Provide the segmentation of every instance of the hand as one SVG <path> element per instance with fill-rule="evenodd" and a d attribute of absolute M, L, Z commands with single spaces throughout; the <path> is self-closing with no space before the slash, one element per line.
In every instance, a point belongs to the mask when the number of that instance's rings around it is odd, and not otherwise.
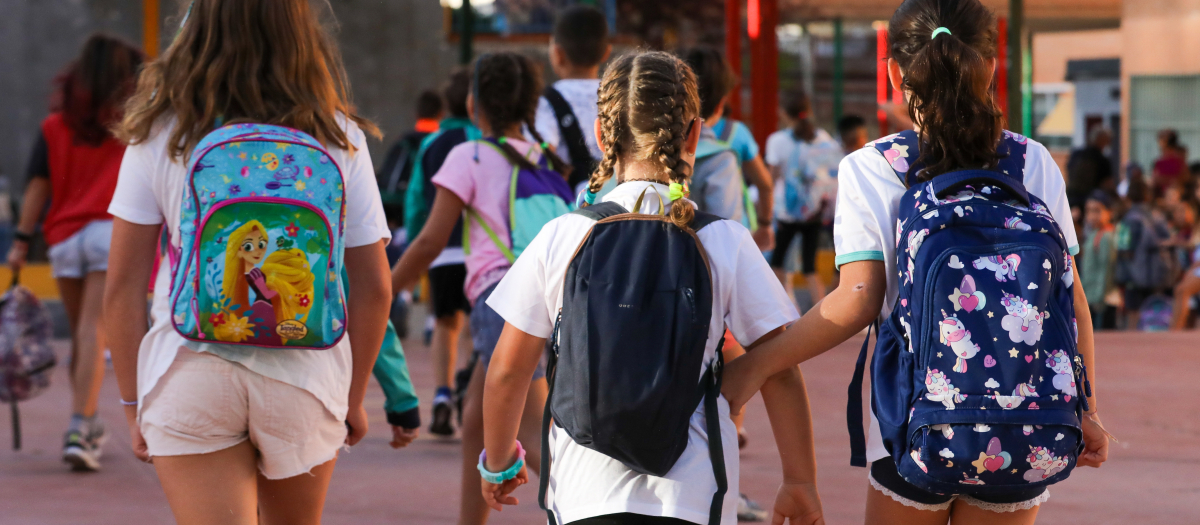
<path fill-rule="evenodd" d="M 397 426 L 392 426 L 392 430 L 393 438 L 389 445 L 394 449 L 399 449 L 407 447 L 410 444 L 419 436 L 419 429 L 415 428 L 411 429 L 407 429 Z"/>
<path fill-rule="evenodd" d="M 510 495 L 518 487 L 528 482 L 528 475 L 526 467 L 522 467 L 514 478 L 499 484 L 493 484 L 481 479 L 482 489 L 482 494 L 486 504 L 491 508 L 497 511 L 502 511 L 503 505 L 517 505 L 520 500 Z"/>
<path fill-rule="evenodd" d="M 1079 455 L 1077 465 L 1098 468 L 1107 460 L 1110 435 L 1103 427 L 1097 413 L 1090 416 L 1084 416 L 1082 426 L 1085 450 Z"/>
<path fill-rule="evenodd" d="M 250 279 L 249 285 L 253 287 L 258 297 L 270 301 L 276 297 L 277 293 L 266 286 L 265 275 L 260 268 L 254 268 L 247 274 Z"/>
<path fill-rule="evenodd" d="M 768 224 L 762 225 L 751 234 L 758 248 L 762 251 L 767 251 L 775 249 L 775 241 L 774 230 L 769 223 Z"/>
<path fill-rule="evenodd" d="M 131 447 L 134 454 L 140 461 L 147 463 L 152 463 L 152 459 L 148 452 L 148 447 L 137 421 L 137 406 L 125 406 L 125 411 L 129 430 L 131 438 Z"/>
<path fill-rule="evenodd" d="M 793 483 L 785 481 L 778 490 L 773 512 L 772 525 L 784 525 L 785 519 L 792 525 L 824 525 L 822 505 L 815 483 Z"/>
<path fill-rule="evenodd" d="M 7 256 L 7 263 L 14 272 L 22 269 L 26 262 L 29 248 L 28 243 L 16 239 L 13 243 Z"/>
<path fill-rule="evenodd" d="M 345 443 L 350 446 L 354 446 L 365 437 L 368 429 L 368 419 L 366 411 L 361 404 L 356 407 L 351 407 L 348 412 L 346 418 L 346 422 L 348 429 L 348 434 L 346 438 Z"/>
<path fill-rule="evenodd" d="M 756 377 L 747 355 L 733 360 L 727 363 L 722 374 L 722 386 L 721 391 L 729 405 L 731 417 L 741 414 L 743 407 L 761 388 L 764 380 Z"/>

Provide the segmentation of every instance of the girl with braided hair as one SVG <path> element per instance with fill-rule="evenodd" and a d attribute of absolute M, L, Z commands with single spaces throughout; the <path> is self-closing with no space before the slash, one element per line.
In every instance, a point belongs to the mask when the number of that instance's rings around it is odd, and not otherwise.
<path fill-rule="evenodd" d="M 712 316 L 706 336 L 705 363 L 712 362 L 726 329 L 750 350 L 779 334 L 799 316 L 759 251 L 749 231 L 739 222 L 718 219 L 697 231 L 690 229 L 697 205 L 686 197 L 702 127 L 695 75 L 685 63 L 667 53 L 649 52 L 623 56 L 609 65 L 599 88 L 599 113 L 594 129 L 604 156 L 585 193 L 587 204 L 599 203 L 597 192 L 612 179 L 617 186 L 602 199 L 639 214 L 659 214 L 664 207 L 673 225 L 694 232 L 706 251 L 712 282 Z M 535 376 L 564 297 L 564 279 L 576 251 L 595 222 L 582 214 L 568 214 L 547 223 L 498 285 L 486 304 L 506 321 L 488 373 L 483 406 L 486 452 L 481 458 L 483 498 L 496 510 L 518 503 L 511 493 L 529 479 L 523 463 L 537 447 L 522 435 L 523 421 L 528 419 L 530 403 L 525 398 L 529 379 Z M 664 476 L 639 473 L 618 460 L 577 443 L 557 422 L 549 427 L 548 444 L 549 480 L 554 492 L 544 501 L 558 525 L 736 523 L 739 457 L 734 447 L 722 448 L 728 490 L 722 496 L 712 463 L 703 405 L 690 415 L 687 448 Z M 770 380 L 762 390 L 781 453 L 786 482 L 781 486 L 774 510 L 776 522 L 823 523 L 820 499 L 816 490 L 812 430 L 803 379 L 797 367 Z M 721 443 L 736 443 L 737 432 L 723 397 L 717 402 Z M 596 330 L 615 329 L 595 316 Z M 709 519 L 715 503 L 721 504 L 719 519 Z"/>
<path fill-rule="evenodd" d="M 428 221 L 393 270 L 393 285 L 403 290 L 414 284 L 447 245 L 458 218 L 468 211 L 472 219 L 464 220 L 467 276 L 464 290 L 472 306 L 469 324 L 479 366 L 474 367 L 464 402 L 462 428 L 462 500 L 459 524 L 486 523 L 489 511 L 480 495 L 477 482 L 476 460 L 483 447 L 483 381 L 505 322 L 486 301 L 512 265 L 504 248 L 512 254 L 510 214 L 510 178 L 514 165 L 524 170 L 534 170 L 544 156 L 550 168 L 566 177 L 571 168 L 545 146 L 533 123 L 542 87 L 540 68 L 530 59 L 516 53 L 503 52 L 481 56 L 474 64 L 466 108 L 485 139 L 464 142 L 453 148 L 432 180 L 437 190 Z M 548 391 L 543 370 L 524 381 L 519 397 L 523 400 L 522 438 L 531 445 L 530 464 L 538 466 L 539 421 Z M 534 141 L 527 140 L 524 132 L 528 130 Z"/>

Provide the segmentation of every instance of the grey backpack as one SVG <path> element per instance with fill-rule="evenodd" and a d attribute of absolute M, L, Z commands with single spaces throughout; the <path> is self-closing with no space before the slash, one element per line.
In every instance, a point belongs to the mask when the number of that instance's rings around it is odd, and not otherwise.
<path fill-rule="evenodd" d="M 17 403 L 35 397 L 49 386 L 51 373 L 56 363 L 56 358 L 50 343 L 52 335 L 52 321 L 48 310 L 37 298 L 31 290 L 19 284 L 15 274 L 12 286 L 0 299 L 0 401 L 10 403 L 12 415 L 14 450 L 20 450 L 21 439 L 19 411 Z"/>

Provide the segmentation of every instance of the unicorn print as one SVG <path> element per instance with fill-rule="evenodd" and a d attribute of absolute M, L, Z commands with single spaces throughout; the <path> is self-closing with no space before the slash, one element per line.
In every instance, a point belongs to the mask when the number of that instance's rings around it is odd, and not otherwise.
<path fill-rule="evenodd" d="M 1023 222 L 1020 218 L 1016 217 L 1010 217 L 1004 221 L 1005 228 L 1010 229 L 1014 229 L 1026 231 L 1030 231 L 1032 228 L 1027 224 Z"/>
<path fill-rule="evenodd" d="M 1026 398 L 1035 397 L 1039 397 L 1033 384 L 1032 385 L 1032 377 L 1030 383 L 1021 383 L 1014 389 L 1011 396 L 1004 396 L 997 394 L 993 397 L 1001 407 L 1006 410 L 1018 408 L 1024 402 Z"/>
<path fill-rule="evenodd" d="M 1001 323 L 1001 327 L 1007 331 L 1012 342 L 1023 342 L 1028 345 L 1033 345 L 1039 341 L 1043 330 L 1043 322 L 1048 316 L 1044 313 L 1039 313 L 1037 307 L 1031 306 L 1024 298 L 1004 292 L 1001 301 L 1007 312 Z"/>
<path fill-rule="evenodd" d="M 970 189 L 965 189 L 947 198 L 936 202 L 940 204 L 947 204 L 967 201 L 976 198 L 976 195 L 974 191 Z"/>
<path fill-rule="evenodd" d="M 1064 469 L 1068 466 L 1069 462 L 1068 458 L 1064 457 L 1056 457 L 1051 450 L 1045 447 L 1036 447 L 1030 446 L 1031 453 L 1026 458 L 1032 469 L 1025 472 L 1023 478 L 1027 481 L 1032 483 L 1046 480 Z"/>
<path fill-rule="evenodd" d="M 1021 260 L 1019 254 L 1011 254 L 1003 258 L 996 256 L 981 257 L 973 262 L 974 268 L 984 270 L 984 269 L 995 272 L 997 282 L 1006 282 L 1009 280 L 1016 280 L 1016 273 L 1019 267 Z"/>
<path fill-rule="evenodd" d="M 909 258 L 907 264 L 907 269 L 904 274 L 905 278 L 905 285 L 911 284 L 913 280 L 913 273 L 915 270 L 915 264 L 912 258 Z"/>
<path fill-rule="evenodd" d="M 910 257 L 915 258 L 926 237 L 929 233 L 929 229 L 921 229 L 923 230 L 909 232 L 908 239 L 908 244 L 907 251 Z"/>
<path fill-rule="evenodd" d="M 926 464 L 920 459 L 920 450 L 911 450 L 910 456 L 916 464 L 923 472 L 928 473 L 928 469 Z"/>
<path fill-rule="evenodd" d="M 1053 386 L 1064 394 L 1067 401 L 1073 396 L 1077 396 L 1077 390 L 1071 360 L 1066 351 L 1060 349 L 1050 352 L 1046 361 L 1046 366 L 1054 371 L 1055 375 L 1052 381 Z"/>
<path fill-rule="evenodd" d="M 954 388 L 944 373 L 934 369 L 927 369 L 927 375 L 925 382 L 928 392 L 925 397 L 932 401 L 942 402 L 949 411 L 955 409 L 955 404 L 964 401 L 967 396 L 960 393 L 959 388 Z"/>
<path fill-rule="evenodd" d="M 956 363 L 952 369 L 954 372 L 963 373 L 967 372 L 967 360 L 974 357 L 979 351 L 980 347 L 972 342 L 970 331 L 966 330 L 965 325 L 955 316 L 948 315 L 943 309 L 944 320 L 940 324 L 941 343 L 949 346 L 957 357 Z"/>
<path fill-rule="evenodd" d="M 1072 269 L 1072 260 L 1069 254 L 1065 254 L 1064 257 L 1065 263 L 1064 265 L 1065 271 L 1062 276 L 1062 280 L 1065 286 L 1069 289 L 1074 283 L 1074 275 Z"/>
<path fill-rule="evenodd" d="M 899 318 L 905 333 L 907 345 L 907 349 L 909 353 L 913 353 L 912 340 L 912 333 L 911 326 L 902 315 Z"/>

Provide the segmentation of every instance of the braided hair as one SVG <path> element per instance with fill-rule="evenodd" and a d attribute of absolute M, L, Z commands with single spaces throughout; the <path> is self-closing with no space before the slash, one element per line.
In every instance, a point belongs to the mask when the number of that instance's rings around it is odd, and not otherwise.
<path fill-rule="evenodd" d="M 472 83 L 472 90 L 477 111 L 486 116 L 488 122 L 495 133 L 521 123 L 537 143 L 543 145 L 544 154 L 549 158 L 550 168 L 567 178 L 572 168 L 545 145 L 534 124 L 538 104 L 543 85 L 540 67 L 528 57 L 513 52 L 501 52 L 481 56 L 476 61 Z M 536 169 L 532 163 L 505 140 L 500 140 L 500 146 L 510 161 L 527 170 Z"/>
<path fill-rule="evenodd" d="M 596 194 L 608 179 L 614 175 L 617 162 L 648 161 L 673 183 L 687 184 L 692 174 L 692 166 L 682 159 L 691 123 L 699 116 L 700 108 L 696 77 L 690 68 L 678 58 L 664 52 L 647 52 L 623 56 L 609 65 L 601 82 L 598 94 L 598 104 L 605 154 L 589 181 L 589 191 Z M 679 227 L 686 228 L 694 218 L 695 205 L 687 199 L 679 199 L 671 206 L 670 219 Z"/>

